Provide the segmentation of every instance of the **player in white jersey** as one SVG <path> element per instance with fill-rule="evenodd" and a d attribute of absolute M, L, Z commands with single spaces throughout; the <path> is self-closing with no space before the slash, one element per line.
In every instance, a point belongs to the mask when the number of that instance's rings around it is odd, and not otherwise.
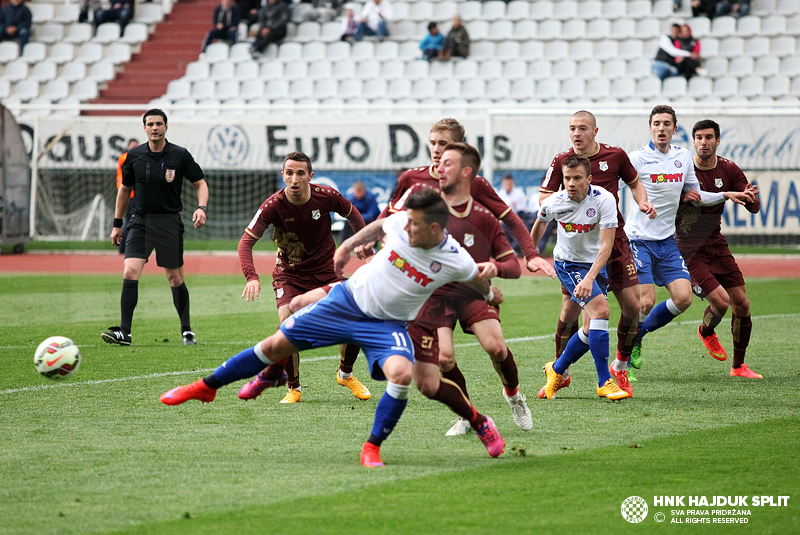
<path fill-rule="evenodd" d="M 193 383 L 170 390 L 160 397 L 166 405 L 178 405 L 192 399 L 212 402 L 218 388 L 237 380 L 252 377 L 267 365 L 282 360 L 294 352 L 343 343 L 354 343 L 363 348 L 374 380 L 388 380 L 386 391 L 377 406 L 372 433 L 362 449 L 361 462 L 366 467 L 383 466 L 379 453 L 381 443 L 390 434 L 406 406 L 412 376 L 413 346 L 406 329 L 406 322 L 412 320 L 434 290 L 450 282 L 461 281 L 469 282 L 488 299 L 492 298 L 488 280 L 489 263 L 477 265 L 467 252 L 444 231 L 449 212 L 437 191 L 426 189 L 406 200 L 407 211 L 372 223 L 347 241 L 334 253 L 334 270 L 340 276 L 353 248 L 360 244 L 387 236 L 386 244 L 372 262 L 363 266 L 347 281 L 334 287 L 325 298 L 298 311 L 283 322 L 276 333 L 225 362 L 211 375 Z M 491 419 L 487 419 L 478 434 L 492 457 L 502 454 L 504 444 Z"/>
<path fill-rule="evenodd" d="M 557 243 L 554 250 L 555 269 L 562 284 L 572 295 L 572 299 L 583 309 L 583 327 L 571 337 L 561 355 L 555 362 L 547 362 L 544 368 L 546 376 L 545 395 L 551 400 L 559 388 L 566 369 L 591 349 L 598 376 L 597 395 L 614 400 L 628 398 L 629 394 L 621 389 L 612 378 L 608 368 L 609 340 L 608 332 L 609 312 L 607 301 L 608 282 L 605 267 L 612 250 L 616 229 L 618 225 L 616 203 L 613 195 L 603 188 L 591 185 L 591 164 L 587 158 L 571 154 L 562 164 L 564 190 L 554 194 L 544 200 L 532 230 L 532 238 L 535 243 L 551 220 L 557 220 Z"/>
<path fill-rule="evenodd" d="M 634 206 L 630 211 L 626 220 L 625 228 L 635 260 L 641 291 L 640 327 L 629 362 L 637 370 L 642 364 L 642 339 L 646 334 L 666 325 L 690 306 L 692 301 L 691 279 L 687 268 L 678 250 L 675 239 L 675 219 L 680 202 L 692 202 L 701 206 L 709 206 L 725 202 L 724 194 L 701 191 L 695 172 L 692 157 L 688 150 L 670 143 L 677 129 L 677 117 L 671 106 L 657 105 L 651 112 L 648 125 L 652 140 L 648 145 L 629 154 L 631 162 L 639 175 L 639 180 L 646 188 L 648 201 L 654 205 L 658 216 L 650 220 Z M 667 288 L 670 298 L 656 305 L 655 285 Z M 636 378 L 629 375 L 629 379 L 635 382 Z"/>

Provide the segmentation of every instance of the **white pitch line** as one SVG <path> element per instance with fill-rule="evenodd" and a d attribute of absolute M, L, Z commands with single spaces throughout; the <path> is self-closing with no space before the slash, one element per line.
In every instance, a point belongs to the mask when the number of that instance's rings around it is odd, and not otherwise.
<path fill-rule="evenodd" d="M 157 373 L 138 376 L 85 381 L 81 382 L 57 383 L 12 389 L 0 390 L 0 395 L 65 387 L 92 385 L 167 377 L 174 376 L 213 372 L 216 368 L 191 370 Z M 552 339 L 555 333 L 544 335 L 507 339 L 506 342 L 520 342 Z M 752 316 L 752 320 L 791 318 L 800 316 L 800 314 L 777 314 L 773 315 Z M 317 357 L 301 358 L 299 362 L 304 363 L 327 360 L 338 359 L 340 355 L 330 355 Z M 678 322 L 672 322 L 667 326 L 690 325 L 697 324 L 697 319 Z M 456 343 L 454 347 L 467 347 L 481 345 L 477 342 Z M 608 332 L 615 332 L 616 328 L 610 328 Z M 11 346 L 0 346 L 1 349 Z"/>

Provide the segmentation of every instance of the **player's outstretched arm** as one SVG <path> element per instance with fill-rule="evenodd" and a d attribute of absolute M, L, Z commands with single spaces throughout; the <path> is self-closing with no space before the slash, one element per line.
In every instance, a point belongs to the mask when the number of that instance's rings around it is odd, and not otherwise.
<path fill-rule="evenodd" d="M 654 219 L 657 214 L 655 208 L 652 203 L 648 202 L 646 190 L 640 181 L 638 180 L 629 186 L 633 199 L 637 204 L 641 212 L 646 214 L 649 219 Z"/>
<path fill-rule="evenodd" d="M 292 299 L 289 305 L 289 309 L 292 314 L 305 307 L 324 298 L 327 294 L 326 288 L 317 288 L 297 296 Z"/>
<path fill-rule="evenodd" d="M 382 239 L 385 234 L 383 227 L 384 220 L 380 219 L 371 223 L 358 232 L 353 236 L 344 241 L 336 250 L 334 256 L 334 269 L 337 276 L 341 276 L 345 266 L 349 260 L 351 253 L 357 246 Z"/>

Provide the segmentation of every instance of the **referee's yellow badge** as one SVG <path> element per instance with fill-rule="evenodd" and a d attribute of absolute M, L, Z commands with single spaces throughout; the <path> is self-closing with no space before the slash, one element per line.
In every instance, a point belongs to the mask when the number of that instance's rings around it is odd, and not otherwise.
<path fill-rule="evenodd" d="M 174 181 L 176 174 L 176 170 L 172 169 L 166 169 L 165 174 L 165 178 L 168 183 L 170 183 Z"/>

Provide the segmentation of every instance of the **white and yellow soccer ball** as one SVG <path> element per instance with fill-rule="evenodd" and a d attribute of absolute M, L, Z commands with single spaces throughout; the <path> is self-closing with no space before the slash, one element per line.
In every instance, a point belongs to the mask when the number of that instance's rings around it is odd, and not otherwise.
<path fill-rule="evenodd" d="M 34 358 L 34 364 L 37 371 L 45 377 L 52 379 L 61 379 L 67 377 L 75 372 L 79 368 L 81 360 L 79 350 L 73 341 L 68 338 L 60 336 L 54 336 L 46 339 L 37 347 Z"/>

